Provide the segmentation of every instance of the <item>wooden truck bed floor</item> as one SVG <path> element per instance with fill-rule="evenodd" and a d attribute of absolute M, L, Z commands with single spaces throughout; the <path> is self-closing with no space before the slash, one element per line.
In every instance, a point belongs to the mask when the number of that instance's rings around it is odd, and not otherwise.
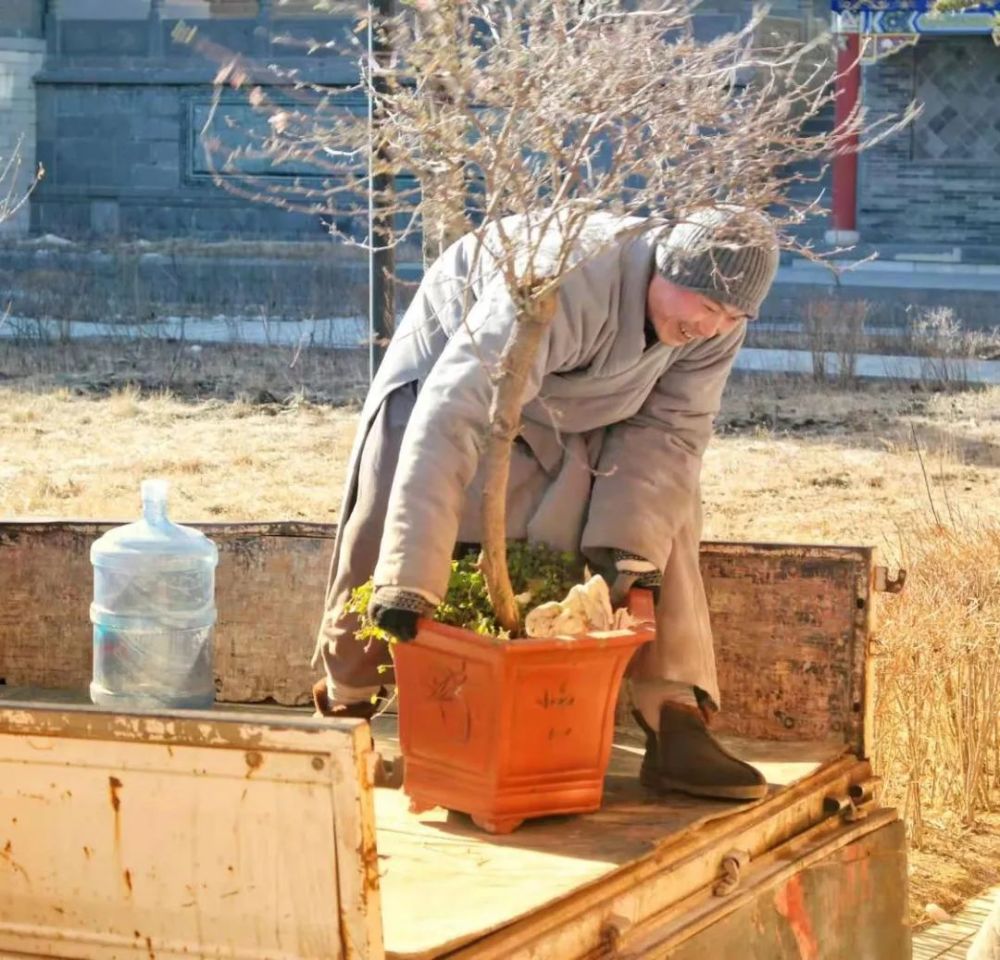
<path fill-rule="evenodd" d="M 420 960 L 437 957 L 563 899 L 637 861 L 664 850 L 681 837 L 691 838 L 693 830 L 711 831 L 713 823 L 753 805 L 700 800 L 679 794 L 657 798 L 637 782 L 643 743 L 632 730 L 618 730 L 607 777 L 603 808 L 596 814 L 531 820 L 508 836 L 488 836 L 474 826 L 467 817 L 438 809 L 418 815 L 409 814 L 406 796 L 400 790 L 376 789 L 375 803 L 386 955 L 399 960 Z M 844 752 L 843 743 L 779 743 L 723 737 L 726 746 L 759 768 L 772 786 L 772 795 L 802 780 Z M 376 721 L 376 744 L 384 756 L 394 755 L 394 723 L 389 716 Z"/>
<path fill-rule="evenodd" d="M 689 843 L 697 831 L 709 845 L 711 832 L 725 817 L 744 812 L 754 804 L 702 801 L 678 793 L 659 798 L 639 785 L 637 777 L 643 750 L 642 738 L 635 729 L 618 729 L 607 776 L 603 808 L 593 815 L 544 818 L 528 822 L 510 836 L 489 836 L 474 826 L 466 816 L 437 809 L 416 815 L 409 812 L 407 796 L 400 790 L 376 788 L 374 800 L 385 950 L 387 957 L 409 960 L 437 958 L 526 916 L 556 907 L 559 902 L 648 857 L 665 852 L 683 838 Z M 773 796 L 801 781 L 845 753 L 843 743 L 758 741 L 721 736 L 729 748 L 759 768 L 767 778 Z M 48 705 L 85 703 L 85 696 L 79 692 L 34 688 L 0 686 L 0 702 L 17 701 Z M 387 713 L 372 722 L 377 751 L 387 760 L 399 755 L 395 716 Z M 282 720 L 291 714 L 306 718 L 308 710 L 265 705 L 219 704 L 220 715 L 236 711 Z"/>

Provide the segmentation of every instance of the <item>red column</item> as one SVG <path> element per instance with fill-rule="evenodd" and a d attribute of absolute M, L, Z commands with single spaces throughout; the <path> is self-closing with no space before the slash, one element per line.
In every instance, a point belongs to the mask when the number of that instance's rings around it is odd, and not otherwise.
<path fill-rule="evenodd" d="M 848 120 L 857 105 L 860 91 L 859 34 L 854 32 L 839 36 L 835 98 L 835 123 L 838 128 Z M 856 231 L 857 174 L 858 160 L 856 151 L 834 157 L 832 168 L 832 226 L 835 233 Z M 853 134 L 844 144 L 850 147 L 858 147 L 858 136 Z"/>

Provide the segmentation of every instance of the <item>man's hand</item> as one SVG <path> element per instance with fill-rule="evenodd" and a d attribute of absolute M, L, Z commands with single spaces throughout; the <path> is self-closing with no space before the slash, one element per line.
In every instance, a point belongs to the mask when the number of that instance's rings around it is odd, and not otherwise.
<path fill-rule="evenodd" d="M 654 598 L 654 602 L 658 602 L 660 588 L 662 584 L 662 572 L 650 561 L 635 554 L 620 550 L 614 550 L 615 569 L 609 581 L 612 606 L 617 606 L 625 602 L 631 589 L 638 587 L 652 591 Z"/>
<path fill-rule="evenodd" d="M 395 637 L 402 642 L 409 642 L 416 636 L 418 619 L 433 613 L 434 605 L 422 595 L 394 586 L 376 588 L 370 603 L 368 613 L 375 624 Z"/>

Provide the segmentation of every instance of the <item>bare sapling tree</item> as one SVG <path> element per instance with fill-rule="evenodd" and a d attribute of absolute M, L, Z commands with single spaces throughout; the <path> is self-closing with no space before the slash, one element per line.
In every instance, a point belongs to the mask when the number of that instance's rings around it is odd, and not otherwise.
<path fill-rule="evenodd" d="M 14 217 L 26 204 L 32 192 L 44 175 L 44 167 L 39 163 L 27 185 L 21 173 L 23 164 L 22 155 L 22 142 L 20 138 L 8 156 L 0 155 L 0 225 Z M 10 318 L 11 303 L 9 301 L 0 308 L 0 325 L 5 324 Z"/>
<path fill-rule="evenodd" d="M 815 43 L 764 47 L 754 43 L 766 14 L 759 10 L 743 30 L 706 42 L 695 39 L 690 8 L 681 0 L 637 4 L 619 0 L 418 0 L 395 19 L 367 25 L 386 39 L 391 57 L 370 57 L 360 49 L 360 91 L 370 98 L 376 123 L 348 107 L 346 94 L 290 76 L 263 73 L 243 60 L 229 61 L 219 74 L 220 87 L 246 87 L 253 107 L 267 116 L 267 133 L 230 150 L 208 127 L 205 149 L 218 158 L 219 182 L 228 189 L 342 223 L 345 212 L 365 210 L 374 183 L 374 204 L 393 225 L 391 236 L 367 236 L 367 245 L 403 243 L 420 229 L 446 243 L 455 237 L 456 225 L 476 234 L 474 276 L 488 269 L 501 276 L 518 316 L 501 356 L 483 357 L 494 387 L 490 415 L 481 447 L 485 473 L 482 563 L 498 621 L 515 636 L 520 618 L 507 570 L 505 505 L 512 442 L 518 432 L 527 376 L 554 312 L 560 283 L 609 238 L 587 228 L 601 212 L 621 217 L 620 233 L 668 230 L 700 210 L 746 211 L 734 220 L 732 242 L 766 241 L 757 213 L 767 212 L 784 246 L 817 256 L 795 241 L 790 228 L 822 210 L 821 202 L 797 203 L 787 198 L 791 185 L 812 178 L 796 172 L 805 160 L 829 161 L 836 153 L 875 143 L 909 119 L 907 115 L 868 126 L 859 110 L 834 133 L 806 134 L 802 125 L 826 106 L 833 96 L 828 70 L 817 64 Z M 253 154 L 265 154 L 275 169 L 313 170 L 275 189 L 274 180 L 240 173 Z"/>
<path fill-rule="evenodd" d="M 22 156 L 22 141 L 20 139 L 8 156 L 0 155 L 0 223 L 10 220 L 24 207 L 33 191 L 44 175 L 44 169 L 40 163 L 32 173 L 30 179 L 26 184 L 22 171 L 24 163 Z"/>

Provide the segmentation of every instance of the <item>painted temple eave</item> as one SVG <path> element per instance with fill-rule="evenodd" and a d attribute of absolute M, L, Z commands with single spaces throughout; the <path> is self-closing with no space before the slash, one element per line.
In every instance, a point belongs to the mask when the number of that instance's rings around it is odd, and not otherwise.
<path fill-rule="evenodd" d="M 831 0 L 832 29 L 837 38 L 836 123 L 843 123 L 852 115 L 861 94 L 861 66 L 871 64 L 917 42 L 920 37 L 990 34 L 1000 38 L 1000 2 L 961 7 L 961 0 Z M 833 179 L 831 204 L 832 228 L 826 235 L 831 244 L 856 243 L 859 238 L 856 221 L 858 170 L 857 153 L 843 153 L 834 158 L 832 166 Z"/>
<path fill-rule="evenodd" d="M 835 33 L 857 32 L 866 35 L 938 35 L 993 34 L 997 28 L 1000 3 L 992 3 L 962 6 L 960 0 L 865 0 L 831 0 Z"/>

